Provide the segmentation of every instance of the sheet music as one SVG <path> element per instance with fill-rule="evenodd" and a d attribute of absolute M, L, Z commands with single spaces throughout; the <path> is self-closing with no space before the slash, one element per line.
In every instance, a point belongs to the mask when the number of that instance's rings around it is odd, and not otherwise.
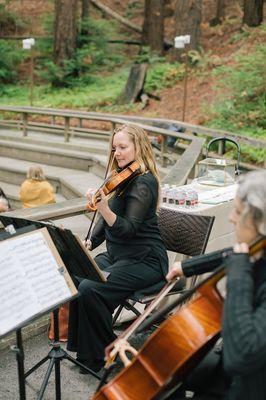
<path fill-rule="evenodd" d="M 62 303 L 74 296 L 62 273 L 64 271 L 63 266 L 58 264 L 41 230 L 32 233 L 20 236 L 0 243 L 0 336 L 10 331 L 24 322 L 44 311 L 51 309 L 55 305 Z"/>

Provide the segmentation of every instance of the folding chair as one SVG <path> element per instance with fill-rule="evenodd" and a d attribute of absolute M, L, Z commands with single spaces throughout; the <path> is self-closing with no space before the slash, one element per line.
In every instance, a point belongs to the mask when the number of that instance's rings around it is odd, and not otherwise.
<path fill-rule="evenodd" d="M 209 238 L 215 217 L 182 212 L 177 211 L 173 209 L 164 208 L 160 208 L 158 216 L 158 223 L 162 239 L 167 250 L 172 252 L 179 253 L 188 256 L 194 256 L 204 254 Z M 117 309 L 113 317 L 113 323 L 114 325 L 124 308 L 131 311 L 137 316 L 141 315 L 134 305 L 138 303 L 144 304 L 145 306 L 152 301 L 165 284 L 165 280 L 156 284 L 136 292 L 128 299 L 122 303 Z M 185 279 L 180 279 L 167 296 L 179 293 L 185 288 Z M 195 280 L 192 279 L 191 286 L 195 284 Z"/>

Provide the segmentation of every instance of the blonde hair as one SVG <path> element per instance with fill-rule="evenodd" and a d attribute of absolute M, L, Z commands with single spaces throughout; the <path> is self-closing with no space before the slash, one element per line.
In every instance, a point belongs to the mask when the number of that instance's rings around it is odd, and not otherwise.
<path fill-rule="evenodd" d="M 113 148 L 113 140 L 116 133 L 121 132 L 126 133 L 132 141 L 134 145 L 135 153 L 135 160 L 139 163 L 141 174 L 149 171 L 154 175 L 158 182 L 158 203 L 160 199 L 160 180 L 155 161 L 153 153 L 152 148 L 148 135 L 146 131 L 137 125 L 125 124 L 115 130 L 112 136 L 110 144 L 110 153 Z M 111 168 L 117 170 L 119 169 L 116 159 L 114 158 L 112 163 Z"/>
<path fill-rule="evenodd" d="M 30 179 L 40 181 L 44 181 L 45 179 L 45 177 L 43 171 L 41 167 L 37 166 L 38 167 L 30 167 L 27 173 L 27 179 Z"/>

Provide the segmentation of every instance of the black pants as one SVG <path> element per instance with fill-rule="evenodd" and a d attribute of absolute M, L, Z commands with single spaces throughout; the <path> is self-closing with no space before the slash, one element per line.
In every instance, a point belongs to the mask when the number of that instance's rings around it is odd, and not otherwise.
<path fill-rule="evenodd" d="M 106 282 L 96 282 L 85 279 L 76 282 L 80 296 L 70 304 L 69 327 L 68 343 L 67 348 L 71 351 L 76 351 L 79 359 L 88 359 L 92 365 L 103 359 L 105 347 L 113 341 L 116 337 L 113 331 L 112 324 L 112 313 L 118 305 L 136 291 L 147 287 L 156 284 L 164 279 L 159 261 L 153 258 L 147 258 L 139 262 L 134 262 L 130 263 L 123 260 L 119 260 L 114 263 L 108 253 L 103 253 L 94 258 L 101 269 L 110 273 Z"/>

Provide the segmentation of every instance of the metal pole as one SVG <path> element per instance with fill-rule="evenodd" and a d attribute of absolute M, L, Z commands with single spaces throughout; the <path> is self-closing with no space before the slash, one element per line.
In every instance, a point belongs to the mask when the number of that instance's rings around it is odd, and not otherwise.
<path fill-rule="evenodd" d="M 30 104 L 32 107 L 33 103 L 33 96 L 34 78 L 34 60 L 33 51 L 31 48 L 30 53 Z"/>
<path fill-rule="evenodd" d="M 183 101 L 183 111 L 182 120 L 184 123 L 185 119 L 186 110 L 187 94 L 187 88 L 188 70 L 188 50 L 185 44 L 185 71 L 184 84 Z"/>
<path fill-rule="evenodd" d="M 62 360 L 58 357 L 56 358 L 55 359 L 55 390 L 56 400 L 61 400 L 61 389 L 60 370 L 60 362 Z M 59 343 L 59 308 L 58 308 L 53 311 L 54 323 L 54 341 L 55 343 Z"/>
<path fill-rule="evenodd" d="M 24 369 L 24 353 L 22 341 L 21 329 L 17 329 L 19 330 L 16 330 L 16 340 L 17 344 L 16 346 L 12 346 L 11 349 L 16 352 L 17 363 L 18 369 L 19 389 L 19 395 L 20 400 L 26 400 L 25 376 Z"/>

